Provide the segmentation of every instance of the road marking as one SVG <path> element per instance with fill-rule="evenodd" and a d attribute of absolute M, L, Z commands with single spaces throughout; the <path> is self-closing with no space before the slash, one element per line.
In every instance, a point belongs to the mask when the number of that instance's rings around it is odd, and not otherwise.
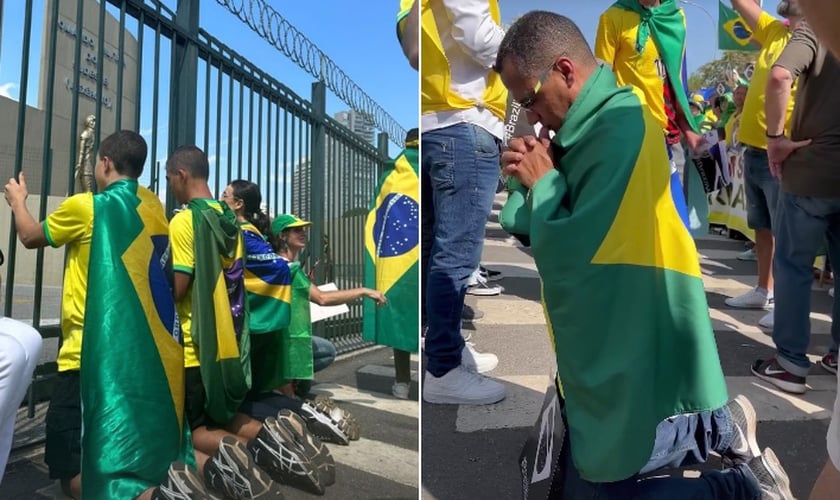
<path fill-rule="evenodd" d="M 737 394 L 744 394 L 754 406 L 759 421 L 790 421 L 824 419 L 830 419 L 836 395 L 836 377 L 832 375 L 820 375 L 807 376 L 807 384 L 810 390 L 802 395 L 789 394 L 778 389 L 771 384 L 753 376 L 734 376 L 726 377 L 730 398 L 734 398 Z"/>
<path fill-rule="evenodd" d="M 356 388 L 339 384 L 329 383 L 320 383 L 312 387 L 312 393 L 327 395 L 338 402 L 344 402 L 362 406 L 376 410 L 409 417 L 418 418 L 419 414 L 419 405 L 417 401 L 413 400 L 404 400 L 395 398 L 389 395 L 378 393 L 360 391 Z"/>
<path fill-rule="evenodd" d="M 357 368 L 357 373 L 378 377 L 387 378 L 392 380 L 396 378 L 395 368 L 392 366 L 388 366 L 372 364 L 373 365 L 366 365 L 358 369 Z M 411 370 L 411 381 L 418 382 L 418 374 L 417 370 Z"/>
<path fill-rule="evenodd" d="M 552 380 L 548 374 L 539 376 L 533 375 L 504 376 L 493 379 L 506 384 L 507 394 L 505 399 L 498 403 L 491 405 L 459 405 L 456 423 L 456 431 L 466 433 L 484 430 L 529 427 L 533 426 L 543 403 L 546 391 Z"/>
<path fill-rule="evenodd" d="M 545 318 L 542 306 L 539 302 L 517 298 L 485 298 L 479 297 L 476 301 L 476 305 L 478 309 L 484 312 L 485 316 L 479 320 L 478 324 L 493 325 L 545 325 Z"/>
<path fill-rule="evenodd" d="M 413 487 L 418 487 L 419 464 L 418 455 L 416 451 L 396 446 L 379 441 L 362 438 L 360 440 L 351 442 L 350 446 L 330 445 L 329 449 L 336 462 L 396 482 Z M 337 484 L 341 484 L 341 478 L 337 476 Z"/>

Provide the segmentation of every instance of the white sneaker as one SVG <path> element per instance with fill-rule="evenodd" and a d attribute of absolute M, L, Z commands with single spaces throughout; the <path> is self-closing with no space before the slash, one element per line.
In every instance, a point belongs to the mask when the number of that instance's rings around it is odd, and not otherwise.
<path fill-rule="evenodd" d="M 402 399 L 408 399 L 409 395 L 409 388 L 410 390 L 409 384 L 403 383 L 395 382 L 392 387 L 392 394 L 395 398 Z"/>
<path fill-rule="evenodd" d="M 770 306 L 773 301 L 772 295 L 766 295 L 760 292 L 756 288 L 739 296 L 726 299 L 725 302 L 730 307 L 746 309 L 764 309 Z"/>
<path fill-rule="evenodd" d="M 765 330 L 772 331 L 774 326 L 774 311 L 772 310 L 765 315 L 760 319 L 758 323 L 759 327 Z"/>
<path fill-rule="evenodd" d="M 503 287 L 497 285 L 493 286 L 489 285 L 487 279 L 482 276 L 480 272 L 477 269 L 470 277 L 468 281 L 468 286 L 466 292 L 468 294 L 479 296 L 492 296 L 501 294 L 503 290 Z"/>
<path fill-rule="evenodd" d="M 829 287 L 828 293 L 833 299 L 834 295 L 834 288 L 833 285 L 830 289 Z"/>
<path fill-rule="evenodd" d="M 457 404 L 480 405 L 493 404 L 505 398 L 506 390 L 504 385 L 472 371 L 461 365 L 440 377 L 436 377 L 427 372 L 423 383 L 423 398 L 426 402 L 436 404 Z"/>
<path fill-rule="evenodd" d="M 461 365 L 470 370 L 479 373 L 485 373 L 495 369 L 498 364 L 498 358 L 496 355 L 489 353 L 481 353 L 475 350 L 473 342 L 465 342 L 465 346 L 462 352 L 462 356 Z"/>
<path fill-rule="evenodd" d="M 757 261 L 757 256 L 753 247 L 741 253 L 736 256 L 736 259 L 742 261 Z"/>

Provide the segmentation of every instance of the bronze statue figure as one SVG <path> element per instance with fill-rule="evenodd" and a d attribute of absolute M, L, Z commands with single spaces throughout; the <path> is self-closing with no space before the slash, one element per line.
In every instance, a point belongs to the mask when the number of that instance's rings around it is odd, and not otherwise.
<path fill-rule="evenodd" d="M 75 169 L 75 176 L 80 186 L 81 192 L 93 192 L 95 184 L 94 175 L 94 171 L 93 150 L 96 119 L 94 115 L 88 115 L 85 120 L 84 128 L 79 137 L 78 150 L 78 157 Z"/>

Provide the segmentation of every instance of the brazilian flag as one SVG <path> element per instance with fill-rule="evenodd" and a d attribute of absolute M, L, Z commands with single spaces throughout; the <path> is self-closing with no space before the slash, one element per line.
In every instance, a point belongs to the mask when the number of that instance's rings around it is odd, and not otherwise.
<path fill-rule="evenodd" d="M 250 343 L 248 316 L 244 280 L 244 246 L 242 236 L 233 213 L 225 203 L 220 204 L 224 212 L 219 211 L 203 199 L 194 199 L 188 204 L 193 216 L 195 264 L 192 288 L 192 317 L 191 332 L 200 363 L 200 372 L 206 394 L 205 411 L 208 417 L 217 424 L 225 424 L 233 418 L 251 386 Z"/>
<path fill-rule="evenodd" d="M 282 336 L 285 335 L 290 322 L 291 282 L 289 266 L 287 262 L 276 254 L 262 233 L 252 223 L 241 223 L 241 227 L 246 250 L 245 271 L 245 285 L 248 305 L 251 353 L 252 392 L 259 394 L 271 391 L 282 385 L 281 370 L 281 362 Z"/>
<path fill-rule="evenodd" d="M 283 383 L 290 380 L 312 380 L 314 375 L 310 302 L 310 294 L 311 282 L 302 268 L 299 262 L 289 263 L 291 278 L 291 315 L 288 328 L 283 331 L 280 337 L 280 358 L 279 367 Z"/>
<path fill-rule="evenodd" d="M 159 198 L 133 180 L 118 180 L 94 197 L 94 223 L 91 243 L 81 361 L 81 396 L 83 412 L 82 461 L 82 488 L 86 498 L 107 499 L 132 498 L 164 480 L 170 463 L 177 460 L 194 463 L 189 432 L 184 423 L 184 353 L 172 292 L 172 274 L 167 220 Z"/>
<path fill-rule="evenodd" d="M 718 44 L 720 50 L 747 51 L 757 51 L 758 47 L 751 43 L 752 33 L 745 20 L 736 12 L 727 6 L 721 1 L 719 1 Z"/>
<path fill-rule="evenodd" d="M 288 264 L 276 254 L 259 230 L 251 223 L 240 224 L 242 230 L 247 254 L 244 275 L 248 306 L 250 334 L 254 335 L 277 331 L 288 326 L 290 317 L 291 283 Z"/>
<path fill-rule="evenodd" d="M 669 162 L 662 138 L 662 128 L 630 87 L 619 87 L 611 70 L 602 66 L 588 79 L 552 142 L 555 166 L 531 188 L 529 203 L 520 206 L 528 215 L 517 220 L 527 221 L 534 257 L 542 282 L 543 299 L 566 405 L 574 462 L 583 479 L 594 482 L 611 482 L 625 479 L 640 471 L 651 455 L 657 424 L 670 416 L 720 408 L 727 402 L 727 392 L 711 324 L 696 247 L 674 204 L 669 177 Z"/>
<path fill-rule="evenodd" d="M 389 301 L 385 307 L 377 307 L 372 301 L 365 301 L 363 338 L 368 341 L 410 352 L 418 352 L 419 256 L 419 212 L 418 149 L 416 141 L 407 142 L 406 148 L 397 158 L 387 166 L 381 178 L 365 224 L 365 286 L 380 291 Z"/>

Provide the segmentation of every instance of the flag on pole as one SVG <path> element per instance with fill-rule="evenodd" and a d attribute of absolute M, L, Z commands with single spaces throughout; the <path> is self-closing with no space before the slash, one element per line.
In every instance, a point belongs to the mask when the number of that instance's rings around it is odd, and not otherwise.
<path fill-rule="evenodd" d="M 378 308 L 372 301 L 365 301 L 363 335 L 366 340 L 405 351 L 418 352 L 418 340 L 419 230 L 419 211 L 418 150 L 416 141 L 407 141 L 406 148 L 394 162 L 388 165 L 381 179 L 377 193 L 371 204 L 365 227 L 365 286 L 374 288 L 384 294 L 388 301 L 387 305 Z"/>
<path fill-rule="evenodd" d="M 748 51 L 757 51 L 758 49 L 755 45 L 751 43 L 752 37 L 752 32 L 744 19 L 737 12 L 726 6 L 721 0 L 719 2 L 718 43 L 720 50 Z"/>

